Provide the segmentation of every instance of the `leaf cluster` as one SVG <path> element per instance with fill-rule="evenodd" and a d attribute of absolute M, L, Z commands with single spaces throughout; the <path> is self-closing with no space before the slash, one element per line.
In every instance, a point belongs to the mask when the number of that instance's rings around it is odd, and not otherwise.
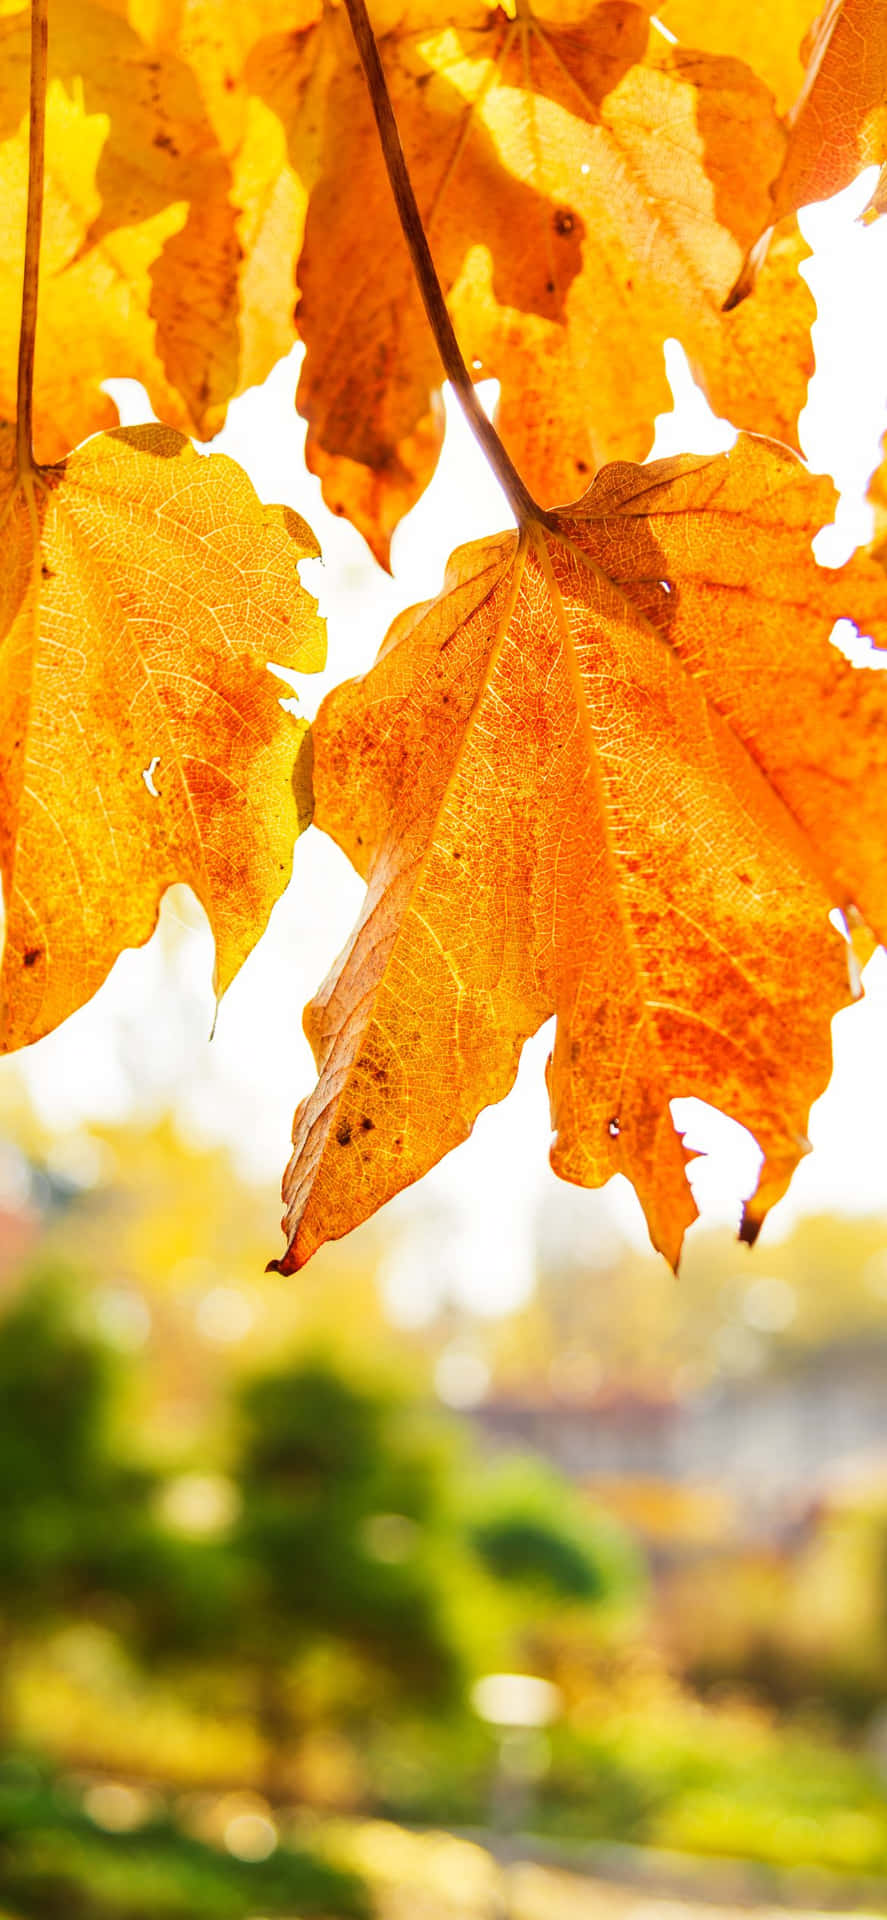
<path fill-rule="evenodd" d="M 289 877 L 292 840 L 312 811 L 368 880 L 367 903 L 352 941 L 307 1015 L 321 1081 L 299 1112 L 286 1184 L 287 1269 L 354 1224 L 437 1160 L 512 1083 L 522 1043 L 552 1012 L 559 1019 L 549 1078 L 557 1171 L 587 1186 L 624 1171 L 639 1190 L 654 1241 L 674 1263 L 694 1209 L 669 1102 L 696 1093 L 751 1127 L 765 1160 L 742 1230 L 751 1241 L 805 1148 L 806 1113 L 829 1076 L 829 1017 L 855 992 L 858 963 L 884 935 L 885 700 L 878 677 L 844 666 L 828 639 L 842 617 L 884 645 L 887 599 L 880 545 L 831 574 L 809 550 L 834 501 L 793 452 L 813 359 L 797 210 L 878 166 L 868 217 L 887 199 L 887 0 L 778 1 L 666 0 L 655 16 L 642 0 L 455 0 L 445 18 L 421 0 L 361 0 L 51 0 L 45 72 L 40 51 L 44 0 L 0 13 L 0 411 L 11 423 L 0 449 L 0 771 L 6 939 L 0 991 L 7 1047 L 46 1033 L 95 990 L 121 948 L 149 938 L 165 886 L 187 879 L 208 911 L 222 993 Z M 230 461 L 198 459 L 181 435 L 214 436 L 232 397 L 265 375 L 298 335 L 305 349 L 297 403 L 308 425 L 306 457 L 334 511 L 347 514 L 385 564 L 394 527 L 430 481 L 441 445 L 440 356 L 471 410 L 471 376 L 499 380 L 497 431 L 484 437 L 520 527 L 454 555 L 442 596 L 397 620 L 373 669 L 324 703 L 310 753 L 267 674 L 321 665 L 323 627 L 295 569 L 317 543 L 286 509 L 262 507 Z M 732 456 L 641 466 L 668 395 L 661 348 L 676 336 L 713 407 L 745 432 Z M 163 426 L 114 432 L 109 374 L 141 379 Z M 385 70 L 366 85 L 365 31 Z"/>

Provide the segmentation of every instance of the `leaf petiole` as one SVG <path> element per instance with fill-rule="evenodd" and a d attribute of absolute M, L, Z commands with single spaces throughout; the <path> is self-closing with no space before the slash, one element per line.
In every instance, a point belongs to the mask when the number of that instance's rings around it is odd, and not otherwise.
<path fill-rule="evenodd" d="M 48 0 L 31 0 L 30 99 L 29 130 L 29 171 L 17 381 L 16 452 L 18 473 L 23 478 L 34 471 L 32 434 L 33 375 L 37 317 L 44 175 L 46 97 L 48 65 Z"/>
<path fill-rule="evenodd" d="M 528 491 L 495 429 L 481 407 L 471 376 L 461 353 L 431 252 L 406 162 L 380 54 L 364 0 L 345 0 L 349 21 L 366 81 L 375 117 L 388 178 L 422 298 L 446 376 L 454 390 L 470 426 L 506 496 L 520 526 L 542 525 L 555 529 L 557 517 L 541 508 Z"/>

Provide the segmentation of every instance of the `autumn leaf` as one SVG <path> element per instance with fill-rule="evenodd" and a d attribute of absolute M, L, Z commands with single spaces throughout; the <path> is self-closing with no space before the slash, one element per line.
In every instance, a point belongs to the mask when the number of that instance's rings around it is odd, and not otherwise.
<path fill-rule="evenodd" d="M 790 139 L 785 163 L 774 191 L 775 217 L 826 197 L 849 185 L 866 166 L 887 162 L 887 0 L 829 0 L 808 38 L 806 80 L 792 113 Z"/>
<path fill-rule="evenodd" d="M 206 910 L 216 939 L 216 988 L 221 994 L 254 944 L 289 877 L 294 837 L 311 815 L 305 727 L 282 710 L 266 663 L 312 671 L 324 664 L 323 625 L 298 577 L 298 561 L 318 551 L 310 529 L 286 508 L 261 506 L 245 474 L 223 455 L 203 458 L 170 429 L 149 427 L 97 436 L 59 465 L 20 485 L 8 429 L 0 440 L 4 564 L 0 584 L 0 856 L 7 913 L 1 987 L 4 1047 L 22 1047 L 53 1028 L 98 988 L 122 948 L 143 944 L 154 929 L 162 893 L 174 881 L 188 882 Z"/>
<path fill-rule="evenodd" d="M 289 35 L 300 32 L 322 18 L 322 0 L 237 0 L 237 4 L 219 4 L 219 0 L 100 0 L 102 4 L 125 17 L 142 40 L 155 51 L 183 61 L 192 72 L 208 116 L 225 151 L 234 152 L 243 139 L 249 114 L 250 91 L 245 81 L 246 67 L 257 44 L 272 32 Z"/>
<path fill-rule="evenodd" d="M 710 0 L 661 0 L 656 9 L 656 19 L 687 48 L 736 57 L 744 61 L 771 89 L 782 113 L 792 106 L 802 87 L 805 73 L 801 45 L 819 10 L 819 0 L 781 0 L 777 7 L 769 0 L 720 0 L 713 6 Z"/>
<path fill-rule="evenodd" d="M 803 250 L 793 230 L 782 235 L 783 258 L 740 322 L 721 311 L 749 243 L 772 218 L 771 188 L 783 164 L 786 137 L 768 89 L 740 62 L 668 47 L 650 31 L 646 9 L 622 0 L 586 8 L 579 20 L 559 6 L 515 19 L 465 0 L 448 25 L 416 4 L 380 28 L 383 58 L 417 199 L 466 360 L 501 381 L 500 432 L 528 487 L 545 504 L 573 497 L 602 460 L 648 452 L 656 414 L 671 406 L 661 347 L 668 336 L 679 337 L 713 406 L 743 425 L 793 441 L 811 367 L 812 299 L 796 271 Z M 334 509 L 348 514 L 384 560 L 393 525 L 427 485 L 440 448 L 439 367 L 398 227 L 364 84 L 340 13 L 325 23 L 332 76 L 321 108 L 304 109 L 298 35 L 289 42 L 294 75 L 286 87 L 286 45 L 278 41 L 264 97 L 295 102 L 288 124 L 290 160 L 304 174 L 306 142 L 320 153 L 298 273 L 298 328 L 307 348 L 297 403 L 309 422 L 307 457 Z M 782 331 L 778 376 L 766 344 L 775 318 Z M 258 50 L 252 84 L 262 89 Z"/>
<path fill-rule="evenodd" d="M 209 252 L 204 265 L 204 286 L 215 270 L 208 226 L 213 225 L 225 285 L 230 282 L 232 235 L 224 157 L 218 152 L 193 80 L 185 66 L 153 61 L 127 25 L 103 8 L 71 0 L 51 21 L 47 107 L 47 173 L 41 259 L 41 297 L 34 394 L 36 451 L 41 460 L 60 458 L 90 431 L 114 423 L 117 411 L 99 387 L 110 371 L 143 380 L 156 410 L 172 425 L 193 429 L 202 424 L 200 402 L 177 393 L 176 376 L 186 377 L 183 365 L 166 373 L 164 323 L 153 311 L 156 277 L 172 298 L 166 247 L 181 240 L 196 206 Z M 27 173 L 29 25 L 27 14 L 0 21 L 0 167 L 4 213 L 0 247 L 0 415 L 13 416 Z M 213 354 L 229 381 L 233 342 L 229 326 L 222 326 Z M 208 403 L 214 380 L 205 369 L 195 375 Z"/>
<path fill-rule="evenodd" d="M 190 69 L 206 113 L 230 169 L 229 199 L 234 250 L 232 305 L 237 333 L 237 356 L 230 395 L 261 382 L 294 343 L 294 273 L 302 242 L 307 201 L 306 185 L 288 163 L 285 132 L 277 113 L 258 98 L 248 79 L 249 63 L 258 44 L 274 30 L 288 38 L 302 34 L 313 56 L 311 29 L 322 16 L 321 0 L 238 0 L 238 5 L 220 6 L 217 0 L 130 0 L 126 7 L 119 1 L 131 24 L 152 52 L 181 61 Z M 201 281 L 201 235 L 195 230 L 194 262 L 177 262 L 183 307 Z M 181 332 L 187 336 L 189 317 L 181 315 Z M 212 341 L 203 350 L 211 363 Z"/>
<path fill-rule="evenodd" d="M 293 1157 L 285 1181 L 286 1272 L 373 1212 L 467 1135 L 479 1110 L 510 1089 L 523 1043 L 553 1012 L 558 1020 L 549 1077 L 556 1172 L 588 1187 L 624 1172 L 641 1197 L 654 1242 L 674 1264 L 695 1211 L 669 1101 L 695 1094 L 748 1126 L 765 1154 L 757 1194 L 746 1207 L 743 1235 L 751 1241 L 805 1149 L 806 1114 L 830 1075 L 829 1019 L 852 995 L 847 947 L 828 920 L 835 906 L 882 938 L 887 925 L 887 685 L 882 675 L 851 667 L 829 641 L 834 620 L 847 615 L 887 642 L 887 580 L 865 555 L 832 572 L 815 564 L 810 539 L 833 513 L 834 490 L 774 443 L 742 437 L 731 455 L 608 467 L 554 525 L 473 544 L 453 556 L 442 596 L 397 620 L 373 669 L 327 696 L 315 726 L 317 818 L 367 879 L 367 901 L 350 943 L 305 1016 L 321 1079 L 295 1116 Z"/>
<path fill-rule="evenodd" d="M 46 177 L 34 405 L 36 452 L 45 462 L 59 458 L 91 431 L 114 424 L 117 409 L 100 388 L 109 375 L 138 378 L 163 422 L 205 438 L 219 431 L 230 399 L 250 381 L 262 379 L 294 339 L 292 278 L 304 222 L 305 194 L 288 165 L 284 137 L 277 115 L 248 93 L 237 74 L 226 93 L 220 51 L 207 25 L 203 43 L 193 22 L 185 61 L 171 32 L 157 46 L 140 38 L 120 10 L 87 0 L 67 0 L 50 18 Z M 29 29 L 27 12 L 0 19 L 0 416 L 13 413 L 27 176 Z M 231 92 L 227 116 L 217 107 Z"/>
<path fill-rule="evenodd" d="M 307 82 L 303 39 L 295 35 L 257 50 L 249 69 L 251 83 L 286 116 L 292 165 L 313 183 L 298 276 L 297 328 L 307 350 L 296 403 L 309 424 L 305 460 L 321 478 L 327 503 L 358 526 L 384 564 L 395 525 L 421 494 L 434 471 L 443 437 L 439 360 L 400 231 L 365 89 L 345 14 L 333 9 L 324 22 L 324 43 L 314 56 L 325 83 L 319 100 L 316 85 Z M 503 229 L 511 231 L 511 259 L 503 263 L 506 289 L 522 305 L 554 316 L 562 307 L 562 295 L 551 283 L 547 245 L 538 256 L 525 237 L 547 232 L 553 214 L 549 202 L 502 157 L 474 105 L 495 78 L 495 59 L 514 30 L 503 14 L 493 14 L 471 1 L 457 30 L 433 31 L 427 7 L 406 10 L 386 38 L 401 127 L 441 275 L 448 286 L 457 277 L 470 242 L 498 249 Z M 579 270 L 579 230 L 559 244 L 567 272 Z"/>
<path fill-rule="evenodd" d="M 667 337 L 678 338 L 713 409 L 742 427 L 771 434 L 793 445 L 813 363 L 809 335 L 815 308 L 797 267 L 807 252 L 792 223 L 781 228 L 779 252 L 740 327 L 723 303 L 768 195 L 785 141 L 768 91 L 737 61 L 652 45 L 597 102 L 591 97 L 572 33 L 556 34 L 534 23 L 522 57 L 536 85 L 532 116 L 537 165 L 551 186 L 555 231 L 566 207 L 583 232 L 582 270 L 564 292 L 563 324 L 511 310 L 475 251 L 451 304 L 465 348 L 502 382 L 497 422 L 509 451 L 534 496 L 546 505 L 573 499 L 591 473 L 610 458 L 642 458 L 651 448 L 655 416 L 672 405 L 661 350 Z M 774 322 L 784 331 L 777 378 L 769 352 Z"/>
<path fill-rule="evenodd" d="M 438 459 L 443 425 L 437 356 L 404 249 L 344 11 L 304 0 L 221 8 L 211 0 L 68 0 L 51 18 L 47 180 L 35 394 L 37 457 L 52 460 L 116 414 L 101 386 L 109 373 L 139 378 L 164 422 L 207 439 L 222 426 L 230 398 L 266 375 L 295 339 L 293 273 L 298 272 L 298 324 L 307 349 L 298 402 L 309 423 L 307 457 L 332 507 L 348 514 L 385 561 L 393 528 L 426 487 Z M 436 256 L 468 356 L 502 382 L 501 428 L 528 485 L 547 501 L 572 496 L 602 459 L 648 451 L 655 414 L 671 404 L 660 347 L 670 333 L 680 338 L 715 409 L 793 442 L 811 368 L 812 299 L 796 271 L 804 249 L 792 231 L 740 320 L 720 311 L 749 243 L 772 218 L 771 186 L 783 163 L 785 137 L 767 90 L 737 61 L 666 48 L 650 31 L 646 6 L 609 0 L 574 19 L 560 6 L 518 19 L 468 0 L 449 24 L 418 1 L 377 11 L 402 128 Z M 22 11 L 0 17 L 0 413 L 12 415 L 27 158 L 28 13 Z"/>
<path fill-rule="evenodd" d="M 848 186 L 867 165 L 876 164 L 881 170 L 862 218 L 870 221 L 881 215 L 887 203 L 887 0 L 829 0 L 805 40 L 806 71 L 803 85 L 787 119 L 790 135 L 784 163 L 773 189 L 773 220 L 778 220 L 797 209 L 828 197 Z M 747 255 L 725 305 L 734 311 L 753 289 L 767 267 L 772 228 L 766 223 Z"/>

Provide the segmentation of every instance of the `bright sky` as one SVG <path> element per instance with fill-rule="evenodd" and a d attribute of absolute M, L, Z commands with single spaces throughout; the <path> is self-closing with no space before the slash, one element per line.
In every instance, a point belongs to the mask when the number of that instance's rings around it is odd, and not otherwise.
<path fill-rule="evenodd" d="M 313 1084 L 313 1061 L 301 1031 L 301 1011 L 348 935 L 362 886 L 334 845 L 312 829 L 297 846 L 294 879 L 264 938 L 223 1001 L 212 1045 L 212 944 L 202 913 L 181 889 L 167 899 L 157 935 L 148 948 L 124 954 L 96 998 L 55 1034 L 0 1067 L 0 1073 L 22 1073 L 42 1115 L 60 1130 L 171 1105 L 193 1135 L 229 1141 L 250 1171 L 277 1181 L 286 1161 L 293 1107 Z M 508 509 L 455 407 L 450 407 L 445 455 L 431 488 L 394 537 L 394 579 L 383 576 L 354 530 L 327 513 L 301 458 L 304 430 L 291 404 L 298 365 L 294 356 L 264 386 L 234 403 L 225 432 L 215 444 L 243 464 L 263 499 L 289 502 L 311 521 L 326 558 L 302 569 L 329 620 L 329 670 L 299 683 L 302 708 L 310 717 L 330 684 L 368 667 L 396 610 L 436 593 L 451 548 L 508 524 Z M 548 1168 L 549 1125 L 543 1071 L 552 1036 L 547 1028 L 526 1048 L 517 1084 L 508 1101 L 481 1116 L 471 1139 L 387 1211 L 395 1236 L 389 1278 L 393 1304 L 418 1314 L 443 1287 L 488 1313 L 503 1309 L 529 1289 L 538 1209 L 562 1189 Z M 887 219 L 865 228 L 855 220 L 872 187 L 867 180 L 804 219 L 805 232 L 815 251 L 808 273 L 820 311 L 814 335 L 818 370 L 801 426 L 810 464 L 833 473 L 843 493 L 837 528 L 818 557 L 835 565 L 870 528 L 863 495 L 887 420 Z M 810 1120 L 814 1149 L 764 1234 L 782 1232 L 799 1211 L 824 1207 L 887 1210 L 887 959 L 880 954 L 867 970 L 867 998 L 835 1022 L 836 1075 Z M 742 1130 L 690 1101 L 674 1103 L 689 1143 L 707 1151 L 691 1170 L 698 1201 L 709 1221 L 735 1220 L 740 1196 L 752 1186 L 758 1153 Z M 713 417 L 690 377 L 680 350 L 670 344 L 666 361 L 677 405 L 659 420 L 655 454 L 728 447 L 733 432 Z M 589 1219 L 609 1241 L 616 1223 L 640 1245 L 648 1244 L 639 1206 L 621 1178 L 603 1193 L 583 1196 Z M 146 418 L 145 399 L 133 382 L 110 383 L 126 424 Z"/>

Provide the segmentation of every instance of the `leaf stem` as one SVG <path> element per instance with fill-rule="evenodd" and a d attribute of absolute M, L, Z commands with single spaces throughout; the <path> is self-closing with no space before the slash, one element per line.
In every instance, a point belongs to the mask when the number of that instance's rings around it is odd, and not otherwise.
<path fill-rule="evenodd" d="M 556 520 L 533 500 L 490 420 L 483 411 L 456 337 L 411 181 L 375 36 L 364 0 L 344 0 L 371 99 L 387 173 L 419 288 L 445 373 L 454 390 L 470 426 L 506 496 L 520 526 L 554 525 Z"/>
<path fill-rule="evenodd" d="M 30 95 L 29 133 L 29 171 L 17 383 L 16 445 L 17 465 L 20 476 L 34 470 L 32 438 L 33 372 L 37 316 L 44 174 L 46 95 L 48 67 L 48 0 L 31 0 Z"/>

